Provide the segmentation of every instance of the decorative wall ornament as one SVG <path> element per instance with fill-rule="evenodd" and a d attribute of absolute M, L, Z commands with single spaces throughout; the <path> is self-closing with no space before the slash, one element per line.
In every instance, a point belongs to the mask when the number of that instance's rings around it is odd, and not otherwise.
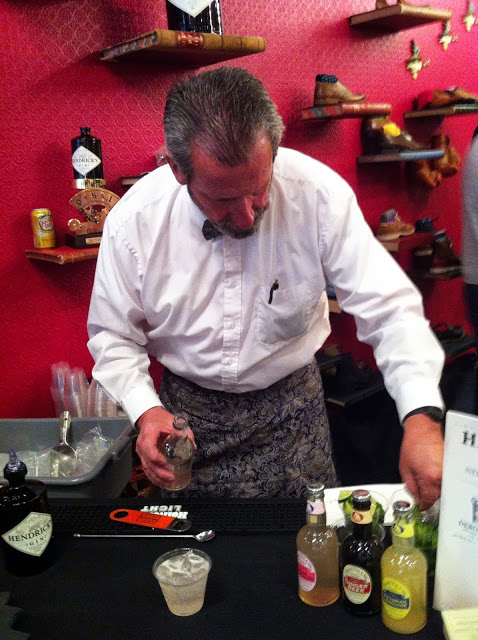
<path fill-rule="evenodd" d="M 468 2 L 468 5 L 467 12 L 463 18 L 462 22 L 465 24 L 466 28 L 467 31 L 470 32 L 472 26 L 478 23 L 474 11 L 474 6 L 472 2 Z"/>
<path fill-rule="evenodd" d="M 407 69 L 411 72 L 413 79 L 417 79 L 418 72 L 430 64 L 430 60 L 423 62 L 421 56 L 420 49 L 413 39 L 411 42 L 411 51 L 412 55 L 407 61 Z"/>
<path fill-rule="evenodd" d="M 451 42 L 456 42 L 458 38 L 457 36 L 452 36 L 450 29 L 450 20 L 444 20 L 443 23 L 443 30 L 439 37 L 439 42 L 443 47 L 444 51 L 446 51 L 448 47 Z"/>

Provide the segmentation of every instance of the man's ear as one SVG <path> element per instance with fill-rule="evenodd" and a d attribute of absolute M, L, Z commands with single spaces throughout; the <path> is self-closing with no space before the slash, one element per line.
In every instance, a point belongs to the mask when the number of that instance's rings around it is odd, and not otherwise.
<path fill-rule="evenodd" d="M 166 152 L 165 156 L 176 179 L 181 185 L 185 185 L 187 184 L 187 180 L 186 179 L 183 175 L 178 166 L 171 156 Z"/>

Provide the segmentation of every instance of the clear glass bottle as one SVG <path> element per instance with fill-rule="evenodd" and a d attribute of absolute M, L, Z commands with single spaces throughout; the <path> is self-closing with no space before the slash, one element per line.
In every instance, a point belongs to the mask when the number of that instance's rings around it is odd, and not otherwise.
<path fill-rule="evenodd" d="M 25 576 L 37 573 L 49 566 L 53 559 L 53 546 L 51 542 L 52 532 L 52 519 L 48 509 L 45 484 L 37 480 L 26 480 L 27 467 L 17 456 L 14 450 L 10 450 L 8 462 L 4 469 L 4 476 L 8 484 L 0 488 L 0 539 L 7 570 L 13 574 Z"/>
<path fill-rule="evenodd" d="M 376 614 L 381 611 L 381 566 L 380 561 L 384 550 L 382 541 L 373 534 L 372 528 L 373 524 L 370 492 L 363 489 L 353 491 L 352 532 L 346 537 L 341 546 L 341 579 L 345 606 L 352 613 L 358 615 L 367 615 Z"/>
<path fill-rule="evenodd" d="M 340 594 L 339 580 L 338 539 L 334 529 L 326 525 L 326 512 L 324 500 L 324 485 L 319 483 L 312 483 L 307 486 L 307 494 L 306 525 L 299 530 L 297 537 L 298 571 L 299 581 L 299 596 L 306 604 L 318 607 L 330 605 L 337 600 Z"/>
<path fill-rule="evenodd" d="M 161 451 L 165 456 L 169 465 L 173 468 L 175 476 L 174 482 L 167 489 L 173 491 L 177 491 L 185 488 L 190 483 L 194 450 L 194 446 L 192 442 L 188 437 L 188 422 L 187 417 L 183 414 L 176 414 L 173 420 L 173 431 L 165 440 L 161 447 Z"/>
<path fill-rule="evenodd" d="M 177 31 L 192 32 L 223 34 L 223 29 L 221 5 L 221 0 L 212 0 L 209 5 L 202 10 L 197 12 L 196 6 L 200 7 L 203 3 L 199 0 L 173 0 L 172 2 L 166 0 L 168 29 Z"/>
<path fill-rule="evenodd" d="M 411 634 L 420 631 L 425 625 L 427 621 L 427 563 L 426 558 L 422 551 L 415 546 L 414 535 L 414 527 L 413 506 L 405 500 L 400 500 L 393 503 L 394 520 L 392 530 L 392 545 L 384 553 L 381 560 L 382 576 L 382 618 L 384 625 L 396 633 Z"/>

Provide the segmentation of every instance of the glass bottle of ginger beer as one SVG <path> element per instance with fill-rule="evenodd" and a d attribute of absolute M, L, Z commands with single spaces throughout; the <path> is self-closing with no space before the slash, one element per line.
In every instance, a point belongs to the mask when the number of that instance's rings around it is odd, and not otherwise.
<path fill-rule="evenodd" d="M 372 531 L 373 523 L 372 519 L 371 496 L 369 490 L 360 489 L 353 491 L 352 532 L 346 537 L 341 546 L 341 577 L 345 608 L 352 614 L 366 616 L 380 613 L 381 607 L 381 559 L 383 552 L 383 543 Z"/>
<path fill-rule="evenodd" d="M 427 619 L 427 561 L 422 551 L 414 546 L 414 536 L 413 507 L 408 501 L 397 501 L 393 504 L 394 518 L 392 530 L 392 546 L 385 551 L 381 559 L 382 571 L 382 620 L 387 627 L 396 633 L 411 634 L 419 631 L 425 626 Z"/>
<path fill-rule="evenodd" d="M 319 483 L 312 483 L 307 486 L 307 502 L 306 515 L 307 523 L 299 531 L 297 537 L 298 570 L 299 586 L 299 597 L 307 604 L 318 607 L 330 605 L 337 600 L 340 594 L 339 581 L 338 548 L 338 539 L 334 529 L 326 525 L 326 513 L 324 499 L 324 485 Z"/>

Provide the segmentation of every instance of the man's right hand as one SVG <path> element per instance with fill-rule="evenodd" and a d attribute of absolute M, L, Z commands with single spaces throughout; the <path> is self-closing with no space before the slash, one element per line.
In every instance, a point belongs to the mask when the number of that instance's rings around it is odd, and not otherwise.
<path fill-rule="evenodd" d="M 167 488 L 172 482 L 174 478 L 174 474 L 171 465 L 167 464 L 166 458 L 160 451 L 161 445 L 172 431 L 172 425 L 174 416 L 162 407 L 157 406 L 148 410 L 141 415 L 137 422 L 140 432 L 137 439 L 136 446 L 136 450 L 141 460 L 145 474 L 151 482 L 155 485 Z M 194 444 L 194 437 L 191 430 L 188 428 L 188 436 Z"/>

